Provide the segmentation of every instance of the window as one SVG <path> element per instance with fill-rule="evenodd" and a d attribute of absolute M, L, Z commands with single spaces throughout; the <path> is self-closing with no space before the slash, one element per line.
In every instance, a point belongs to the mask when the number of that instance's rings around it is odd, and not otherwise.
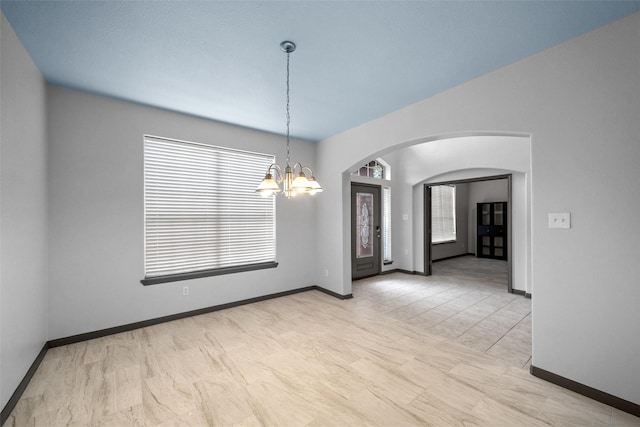
<path fill-rule="evenodd" d="M 452 242 L 456 241 L 456 227 L 455 186 L 449 185 L 431 186 L 432 214 L 432 243 L 437 243 Z"/>
<path fill-rule="evenodd" d="M 391 202 L 390 194 L 391 190 L 390 187 L 383 187 L 383 193 L 382 232 L 383 258 L 383 262 L 391 262 L 391 208 L 390 204 Z"/>
<path fill-rule="evenodd" d="M 264 198 L 254 192 L 256 185 L 263 179 L 265 170 L 274 160 L 274 156 L 189 142 L 146 136 L 144 140 L 144 204 L 145 238 L 145 285 L 255 269 L 275 267 L 275 201 L 273 197 Z"/>
<path fill-rule="evenodd" d="M 373 160 L 368 163 L 364 165 L 354 172 L 352 172 L 352 175 L 375 178 L 376 179 L 385 179 L 386 172 L 385 167 L 382 163 L 376 160 Z"/>

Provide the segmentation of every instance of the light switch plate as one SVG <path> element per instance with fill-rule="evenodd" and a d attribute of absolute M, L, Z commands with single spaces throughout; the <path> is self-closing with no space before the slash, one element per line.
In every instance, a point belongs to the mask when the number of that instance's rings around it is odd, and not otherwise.
<path fill-rule="evenodd" d="M 548 213 L 548 228 L 571 228 L 570 213 Z"/>

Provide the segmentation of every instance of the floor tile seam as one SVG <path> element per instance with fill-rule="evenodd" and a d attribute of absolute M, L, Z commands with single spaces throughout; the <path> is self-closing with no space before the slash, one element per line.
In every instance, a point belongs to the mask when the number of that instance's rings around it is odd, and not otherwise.
<path fill-rule="evenodd" d="M 464 294 L 458 295 L 433 307 L 427 310 L 428 311 L 430 311 L 441 306 L 445 304 L 447 304 L 457 299 L 462 296 L 467 295 L 470 293 L 474 292 L 473 290 L 469 292 Z M 464 311 L 470 307 L 468 307 L 462 310 L 461 310 L 453 315 L 458 314 Z M 444 290 L 441 292 L 445 292 Z M 438 294 L 433 294 L 436 295 Z"/>
<path fill-rule="evenodd" d="M 458 335 L 456 336 L 454 340 L 456 340 L 466 333 L 471 329 L 477 325 L 477 323 L 476 323 L 471 326 Z M 462 345 L 464 345 L 463 343 Z M 465 347 L 467 347 L 466 345 Z M 488 352 L 488 349 L 487 350 Z M 484 351 L 483 352 L 484 354 Z"/>
<path fill-rule="evenodd" d="M 480 320 L 473 325 L 462 333 L 456 337 L 456 339 L 463 335 L 471 329 L 478 325 L 480 323 L 485 320 L 493 314 L 496 312 L 493 312 Z M 487 352 L 499 341 L 510 331 L 518 324 L 516 323 L 517 324 L 513 326 L 506 332 L 488 348 L 482 352 Z M 522 319 L 518 322 L 519 323 Z"/>
<path fill-rule="evenodd" d="M 477 387 L 474 382 L 467 381 L 463 378 L 456 377 L 454 373 L 453 378 L 465 385 L 477 391 L 500 405 L 504 406 L 517 412 L 525 416 L 530 417 L 547 425 L 552 426 L 548 422 L 538 417 L 542 409 L 549 398 L 546 398 L 540 407 L 537 411 L 535 416 L 529 414 L 519 409 L 520 408 L 508 402 L 506 402 L 501 399 L 494 393 L 488 393 L 486 389 Z M 481 402 L 478 402 L 470 412 L 471 413 Z M 456 368 L 454 367 L 452 370 Z"/>
<path fill-rule="evenodd" d="M 491 347 L 486 350 L 487 352 L 489 351 L 499 342 L 512 330 L 513 330 L 520 321 L 519 321 L 515 324 L 497 340 L 494 343 Z"/>
<path fill-rule="evenodd" d="M 449 300 L 441 303 L 435 306 L 428 309 L 423 313 L 420 314 L 423 314 L 433 310 L 451 301 L 452 300 Z M 446 320 L 450 317 L 454 315 L 460 313 L 458 312 L 442 320 L 442 321 Z M 435 324 L 431 326 L 434 326 L 441 322 L 439 322 Z"/>
<path fill-rule="evenodd" d="M 395 409 L 398 413 L 404 417 L 412 419 L 420 425 L 428 425 L 428 422 L 413 411 L 408 408 L 409 404 L 400 403 L 395 400 L 386 394 L 384 390 L 380 389 L 373 384 L 372 387 L 366 386 L 367 390 L 380 400 Z M 411 402 L 421 394 L 420 393 L 409 402 Z"/>
<path fill-rule="evenodd" d="M 453 284 L 455 285 L 448 286 L 447 288 L 449 289 L 444 289 L 439 292 L 435 293 L 429 296 L 433 296 L 438 295 L 456 288 L 460 286 Z M 446 303 L 458 298 L 459 297 L 463 295 L 467 295 L 469 293 L 473 292 L 473 290 L 470 290 L 469 292 L 458 295 L 457 295 L 446 301 L 443 303 Z"/>
<path fill-rule="evenodd" d="M 471 305 L 460 312 L 458 314 L 462 313 L 477 305 L 478 304 L 492 296 L 493 295 L 489 295 L 484 298 Z M 485 318 L 481 319 L 484 320 L 484 319 Z"/>
<path fill-rule="evenodd" d="M 513 299 L 504 303 L 496 310 L 491 314 L 495 314 L 496 313 L 508 305 L 515 300 L 513 300 Z"/>
<path fill-rule="evenodd" d="M 434 327 L 439 325 L 440 323 L 444 322 L 450 318 L 458 314 L 459 313 L 455 313 L 455 314 L 449 316 L 428 327 L 429 330 L 433 329 Z M 439 336 L 444 336 L 436 333 L 435 333 L 435 334 Z M 435 308 L 439 306 L 434 307 Z M 430 311 L 432 310 L 427 310 Z"/>
<path fill-rule="evenodd" d="M 405 319 L 402 319 L 402 321 L 408 321 L 413 319 L 423 314 L 429 310 L 426 310 Z M 390 312 L 386 312 L 383 314 L 387 314 L 390 315 Z M 407 306 L 402 306 L 405 307 Z"/>
<path fill-rule="evenodd" d="M 532 313 L 530 312 L 523 317 L 517 322 L 516 323 L 514 326 L 514 328 L 515 328 L 523 322 L 525 318 L 526 318 Z"/>

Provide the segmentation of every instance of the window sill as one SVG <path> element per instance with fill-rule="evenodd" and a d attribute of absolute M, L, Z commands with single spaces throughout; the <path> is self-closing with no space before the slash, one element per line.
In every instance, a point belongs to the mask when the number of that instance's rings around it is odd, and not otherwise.
<path fill-rule="evenodd" d="M 437 245 L 446 244 L 455 243 L 458 241 L 456 240 L 448 240 L 446 241 L 436 242 L 432 242 L 432 245 Z"/>
<path fill-rule="evenodd" d="M 146 278 L 139 281 L 145 286 L 171 282 L 221 275 L 257 270 L 272 268 L 276 268 L 279 264 L 276 262 L 266 262 L 264 263 L 254 264 L 221 268 L 215 269 L 169 275 Z"/>

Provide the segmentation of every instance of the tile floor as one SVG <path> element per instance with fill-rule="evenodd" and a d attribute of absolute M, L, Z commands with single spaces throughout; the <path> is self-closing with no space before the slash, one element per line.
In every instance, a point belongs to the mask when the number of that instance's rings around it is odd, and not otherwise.
<path fill-rule="evenodd" d="M 236 426 L 471 426 L 640 426 L 640 419 L 529 375 L 528 370 L 529 299 L 506 293 L 497 277 L 469 266 L 467 273 L 446 262 L 436 264 L 433 277 L 393 274 L 354 282 L 354 298 L 342 301 L 315 290 L 193 317 L 52 349 L 48 352 L 5 426 Z"/>
<path fill-rule="evenodd" d="M 507 293 L 507 262 L 502 260 L 482 259 L 466 256 L 433 263 L 433 275 L 429 278 L 396 273 L 353 281 L 353 293 L 356 305 L 377 313 L 382 313 L 415 326 L 503 360 L 510 364 L 528 369 L 531 362 L 531 300 L 519 295 Z"/>

